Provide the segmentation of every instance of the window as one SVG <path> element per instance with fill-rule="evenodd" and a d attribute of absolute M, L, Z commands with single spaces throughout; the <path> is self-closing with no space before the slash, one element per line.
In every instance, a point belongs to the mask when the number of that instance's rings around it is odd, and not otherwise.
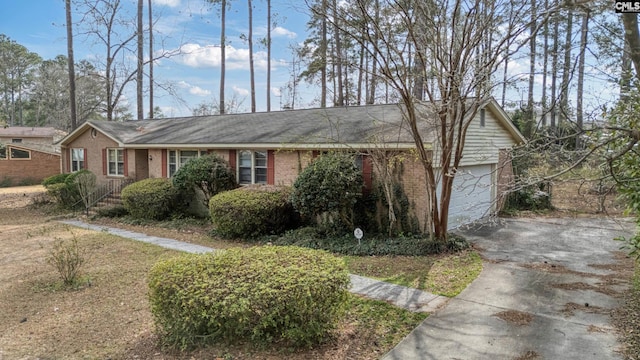
<path fill-rule="evenodd" d="M 10 155 L 11 159 L 30 159 L 30 151 L 21 149 L 11 148 Z"/>
<path fill-rule="evenodd" d="M 12 141 L 12 143 L 22 143 L 23 141 L 23 139 L 19 138 L 13 138 Z"/>
<path fill-rule="evenodd" d="M 267 184 L 267 151 L 257 151 L 241 150 L 238 154 L 238 176 L 239 184 Z"/>
<path fill-rule="evenodd" d="M 108 160 L 107 167 L 107 174 L 113 176 L 124 176 L 124 149 L 107 149 L 107 156 Z"/>
<path fill-rule="evenodd" d="M 0 147 L 0 160 L 4 160 L 8 158 L 7 157 L 6 148 L 1 146 Z"/>
<path fill-rule="evenodd" d="M 480 127 L 485 127 L 485 117 L 486 115 L 484 107 L 483 109 L 480 109 Z"/>
<path fill-rule="evenodd" d="M 207 154 L 206 150 L 168 150 L 168 159 L 167 163 L 168 169 L 168 174 L 170 178 L 185 164 L 190 160 Z"/>
<path fill-rule="evenodd" d="M 72 148 L 71 151 L 71 171 L 74 172 L 84 169 L 85 169 L 85 153 L 84 149 L 80 148 Z"/>

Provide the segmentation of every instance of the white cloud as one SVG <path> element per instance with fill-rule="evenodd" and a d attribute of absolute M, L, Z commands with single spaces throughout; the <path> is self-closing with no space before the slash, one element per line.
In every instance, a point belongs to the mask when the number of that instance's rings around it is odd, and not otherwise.
<path fill-rule="evenodd" d="M 189 88 L 189 93 L 193 95 L 200 96 L 207 96 L 211 95 L 211 91 L 209 90 L 204 89 L 198 86 L 193 86 Z"/>
<path fill-rule="evenodd" d="M 202 46 L 198 44 L 189 43 L 182 46 L 181 49 L 182 54 L 176 59 L 187 66 L 195 68 L 215 68 L 220 66 L 221 50 L 219 46 L 209 45 Z M 249 70 L 249 52 L 248 48 L 238 48 L 228 45 L 225 54 L 227 70 Z M 264 51 L 258 51 L 254 53 L 254 64 L 255 70 L 265 71 L 267 67 L 267 53 Z M 287 66 L 282 61 L 272 60 L 272 69 L 281 66 Z"/>
<path fill-rule="evenodd" d="M 276 87 L 272 87 L 271 90 L 272 95 L 276 96 L 277 97 L 281 96 L 281 89 Z"/>
<path fill-rule="evenodd" d="M 294 32 L 279 26 L 278 26 L 272 30 L 272 37 L 286 37 L 292 39 L 297 37 L 297 34 Z"/>
<path fill-rule="evenodd" d="M 241 96 L 248 96 L 250 92 L 246 89 L 238 87 L 238 86 L 235 85 L 231 88 L 233 88 L 234 92 Z"/>
<path fill-rule="evenodd" d="M 158 5 L 162 5 L 172 7 L 176 7 L 180 5 L 180 0 L 153 0 L 154 4 Z"/>

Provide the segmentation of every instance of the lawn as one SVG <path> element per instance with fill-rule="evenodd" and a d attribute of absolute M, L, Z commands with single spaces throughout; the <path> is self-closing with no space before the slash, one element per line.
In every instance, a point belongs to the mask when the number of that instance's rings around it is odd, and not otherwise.
<path fill-rule="evenodd" d="M 162 347 L 154 333 L 153 320 L 148 306 L 146 277 L 149 269 L 158 260 L 178 255 L 173 251 L 124 239 L 101 232 L 94 232 L 66 226 L 55 221 L 41 211 L 13 198 L 10 204 L 0 195 L 0 352 L 4 358 L 45 359 L 109 358 L 114 359 L 187 359 L 196 358 L 231 359 L 377 359 L 392 348 L 428 315 L 412 313 L 385 303 L 352 296 L 347 314 L 329 341 L 313 349 L 293 350 L 279 347 L 276 343 L 272 348 L 257 349 L 250 344 L 227 344 L 186 352 L 178 352 Z M 438 268 L 439 262 L 446 262 L 446 256 L 431 257 L 380 257 L 346 258 L 350 271 L 363 275 L 389 279 L 396 282 L 428 289 L 432 281 L 427 273 Z M 57 272 L 45 261 L 55 239 L 67 239 L 76 237 L 88 256 L 88 262 L 77 286 L 72 289 L 64 288 Z M 134 230 L 220 248 L 227 248 L 241 244 L 206 237 L 206 225 L 182 221 L 167 227 L 144 225 L 118 225 Z M 365 270 L 377 267 L 386 269 L 378 276 Z M 472 253 L 462 253 L 462 257 L 473 257 Z M 458 281 L 447 278 L 446 283 Z"/>

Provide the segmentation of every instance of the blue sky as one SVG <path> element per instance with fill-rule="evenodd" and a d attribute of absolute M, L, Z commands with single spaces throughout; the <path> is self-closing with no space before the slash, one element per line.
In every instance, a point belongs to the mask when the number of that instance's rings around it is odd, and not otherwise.
<path fill-rule="evenodd" d="M 188 53 L 168 59 L 158 60 L 155 69 L 156 81 L 172 84 L 184 102 L 178 101 L 156 87 L 155 105 L 160 107 L 166 116 L 188 116 L 197 105 L 204 102 L 210 103 L 219 96 L 220 53 L 219 42 L 220 27 L 218 12 L 203 0 L 154 0 L 154 14 L 159 19 L 155 27 L 156 51 L 163 47 L 168 50 L 175 50 L 181 45 Z M 45 59 L 51 59 L 60 54 L 66 54 L 66 42 L 64 0 L 0 0 L 0 32 L 37 53 Z M 306 24 L 309 16 L 302 0 L 272 0 L 272 9 L 277 26 L 273 31 L 273 41 L 271 99 L 271 110 L 277 110 L 288 101 L 285 95 L 280 98 L 280 90 L 290 79 L 292 55 L 291 47 L 304 41 L 307 36 Z M 250 111 L 248 46 L 239 36 L 248 32 L 246 0 L 227 0 L 232 5 L 227 14 L 227 40 L 226 101 L 233 98 L 244 99 L 239 111 Z M 607 76 L 597 58 L 589 56 L 587 60 L 588 81 L 586 85 L 585 94 L 587 116 L 599 117 L 603 106 L 610 106 L 618 91 L 616 87 L 602 79 Z M 254 10 L 254 43 L 256 79 L 257 111 L 266 111 L 266 49 L 258 43 L 266 34 L 266 0 L 253 0 Z M 509 59 L 509 76 L 522 80 L 514 87 L 510 88 L 507 96 L 509 100 L 517 102 L 526 99 L 529 60 L 526 52 L 519 57 Z M 317 106 L 318 89 L 301 82 L 297 90 L 300 100 L 296 100 L 296 108 Z M 75 38 L 76 61 L 104 56 L 102 50 L 92 49 L 88 40 L 77 34 Z M 135 112 L 134 95 L 135 83 L 131 84 L 121 103 L 129 104 L 131 112 Z M 121 0 L 134 16 L 136 0 Z M 535 76 L 537 99 L 541 90 L 542 76 Z M 575 105 L 574 92 L 572 87 L 571 103 Z M 502 78 L 502 69 L 498 69 L 496 77 Z M 539 70 L 543 59 L 537 57 Z M 78 14 L 74 14 L 74 22 L 79 20 Z M 500 92 L 493 95 L 500 100 Z M 145 100 L 145 114 L 149 110 Z"/>
<path fill-rule="evenodd" d="M 159 60 L 154 69 L 156 81 L 171 83 L 186 103 L 177 101 L 162 90 L 156 88 L 155 105 L 160 106 L 166 116 L 180 116 L 191 115 L 191 109 L 202 102 L 211 102 L 219 96 L 220 52 L 220 24 L 218 12 L 203 0 L 154 0 L 154 14 L 159 19 L 155 27 L 155 50 L 162 48 L 173 50 L 180 46 L 189 53 L 168 59 Z M 51 59 L 60 54 L 67 55 L 64 0 L 0 0 L 0 33 L 4 34 L 45 59 Z M 306 37 L 306 24 L 308 17 L 301 2 L 286 0 L 272 0 L 272 14 L 278 25 L 272 31 L 272 53 L 271 110 L 277 110 L 285 100 L 280 98 L 280 90 L 290 79 L 291 46 L 303 42 Z M 239 99 L 244 99 L 241 110 L 248 111 L 250 107 L 248 45 L 239 36 L 248 32 L 247 1 L 229 0 L 231 7 L 227 13 L 226 33 L 228 41 L 227 53 L 225 97 L 228 102 L 234 95 Z M 266 37 L 266 0 L 253 0 L 253 26 L 257 111 L 266 111 L 266 48 L 259 44 L 259 39 Z M 90 41 L 76 34 L 74 41 L 76 61 L 102 56 L 103 50 L 92 47 Z M 135 86 L 134 82 L 122 101 L 130 104 L 131 113 L 135 112 L 134 94 Z M 301 95 L 309 104 L 316 96 L 315 91 L 302 86 Z M 135 14 L 135 0 L 121 0 L 128 10 Z M 74 22 L 80 19 L 79 14 L 74 14 Z"/>

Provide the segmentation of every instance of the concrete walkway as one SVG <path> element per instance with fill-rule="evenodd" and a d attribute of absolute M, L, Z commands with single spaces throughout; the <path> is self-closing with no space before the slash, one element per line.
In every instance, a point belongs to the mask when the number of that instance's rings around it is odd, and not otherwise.
<path fill-rule="evenodd" d="M 415 312 L 425 312 L 432 313 L 445 305 L 449 298 L 443 297 L 419 290 L 376 280 L 356 275 L 350 275 L 351 281 L 351 292 L 372 299 L 380 300 L 391 303 L 399 307 Z M 99 232 L 104 232 L 125 238 L 156 245 L 169 249 L 191 253 L 206 253 L 216 251 L 212 248 L 188 243 L 172 239 L 153 236 L 112 227 L 91 224 L 78 220 L 65 220 L 60 222 L 66 224 Z"/>

